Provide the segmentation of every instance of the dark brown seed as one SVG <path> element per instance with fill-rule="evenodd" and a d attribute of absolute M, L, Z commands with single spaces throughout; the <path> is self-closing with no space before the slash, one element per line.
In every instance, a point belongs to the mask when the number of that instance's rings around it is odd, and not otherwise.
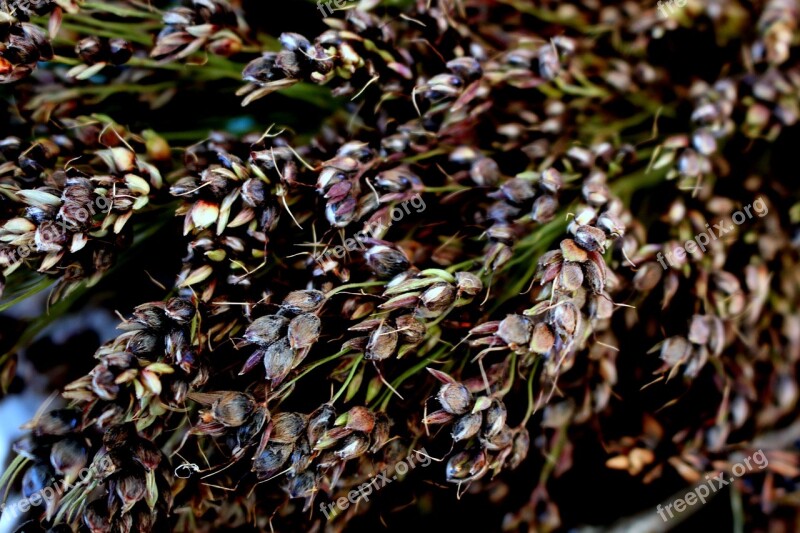
<path fill-rule="evenodd" d="M 259 479 L 264 479 L 269 478 L 278 473 L 282 466 L 286 463 L 290 456 L 293 448 L 292 444 L 283 444 L 270 442 L 262 453 L 254 460 L 253 469 L 256 473 Z"/>
<path fill-rule="evenodd" d="M 245 339 L 252 343 L 258 344 L 262 346 L 267 346 L 275 342 L 282 337 L 289 323 L 289 318 L 276 315 L 268 315 L 259 318 L 252 322 L 246 330 L 244 335 Z"/>
<path fill-rule="evenodd" d="M 38 436 L 46 435 L 59 436 L 65 435 L 73 432 L 77 430 L 80 424 L 81 416 L 79 411 L 72 409 L 58 409 L 43 414 L 38 420 L 34 429 L 34 434 Z"/>
<path fill-rule="evenodd" d="M 307 417 L 303 414 L 292 412 L 284 412 L 276 415 L 272 421 L 273 426 L 270 438 L 270 442 L 286 444 L 294 444 L 307 429 Z"/>
<path fill-rule="evenodd" d="M 375 245 L 368 249 L 364 256 L 365 260 L 376 276 L 384 279 L 393 277 L 404 272 L 410 268 L 410 262 L 403 251 L 397 248 L 384 245 Z"/>
<path fill-rule="evenodd" d="M 530 445 L 530 438 L 527 429 L 523 428 L 518 431 L 514 437 L 512 445 L 512 451 L 508 458 L 508 464 L 510 469 L 512 470 L 518 467 L 527 456 Z"/>
<path fill-rule="evenodd" d="M 649 292 L 657 286 L 661 280 L 663 274 L 663 270 L 656 262 L 649 262 L 642 265 L 634 277 L 633 282 L 634 287 L 637 291 L 644 292 Z"/>
<path fill-rule="evenodd" d="M 195 307 L 190 300 L 182 298 L 171 298 L 166 305 L 165 312 L 168 317 L 179 324 L 185 324 L 192 320 L 196 311 Z"/>
<path fill-rule="evenodd" d="M 290 498 L 307 498 L 314 494 L 316 490 L 316 477 L 312 471 L 306 471 L 289 480 L 286 486 L 286 492 Z"/>
<path fill-rule="evenodd" d="M 577 228 L 575 236 L 575 240 L 577 244 L 588 251 L 601 253 L 605 251 L 606 236 L 604 231 L 595 227 L 587 225 L 582 225 Z"/>
<path fill-rule="evenodd" d="M 390 421 L 388 417 L 385 413 L 377 413 L 375 416 L 375 424 L 371 436 L 371 442 L 370 453 L 375 453 L 381 449 L 388 442 L 390 435 Z"/>
<path fill-rule="evenodd" d="M 123 504 L 122 512 L 126 513 L 139 501 L 144 497 L 146 490 L 146 484 L 144 479 L 134 475 L 127 475 L 116 481 L 116 492 Z"/>
<path fill-rule="evenodd" d="M 290 292 L 282 302 L 282 308 L 293 313 L 309 313 L 318 310 L 324 302 L 324 295 L 321 291 L 315 290 L 303 290 Z"/>
<path fill-rule="evenodd" d="M 588 260 L 589 256 L 586 250 L 581 247 L 572 239 L 563 239 L 560 244 L 560 250 L 565 261 L 582 263 Z"/>
<path fill-rule="evenodd" d="M 248 394 L 232 391 L 227 391 L 219 399 L 215 401 L 212 407 L 212 415 L 217 422 L 229 427 L 238 427 L 245 423 L 255 408 L 255 400 Z"/>
<path fill-rule="evenodd" d="M 456 421 L 453 427 L 451 434 L 453 441 L 457 442 L 468 439 L 476 435 L 480 430 L 483 418 L 481 413 L 471 413 L 460 417 Z"/>
<path fill-rule="evenodd" d="M 382 325 L 373 331 L 369 338 L 364 357 L 368 360 L 385 360 L 393 355 L 397 346 L 398 340 L 398 334 L 396 330 L 384 322 Z"/>
<path fill-rule="evenodd" d="M 326 431 L 332 427 L 336 417 L 336 413 L 332 406 L 328 404 L 323 404 L 310 415 L 307 429 L 308 439 L 311 446 L 314 447 L 318 441 Z"/>
<path fill-rule="evenodd" d="M 340 448 L 333 453 L 343 461 L 346 461 L 360 456 L 367 452 L 369 445 L 369 441 L 368 437 L 361 433 L 355 432 L 345 437 Z"/>
<path fill-rule="evenodd" d="M 109 510 L 106 501 L 102 498 L 90 502 L 83 511 L 83 522 L 91 533 L 110 533 L 112 529 L 111 520 L 109 516 Z"/>
<path fill-rule="evenodd" d="M 462 451 L 452 456 L 448 462 L 446 468 L 446 477 L 447 481 L 456 483 L 474 480 L 483 476 L 488 469 L 488 465 L 485 454 L 482 450 L 477 449 L 469 451 Z"/>
<path fill-rule="evenodd" d="M 484 413 L 484 421 L 483 432 L 484 436 L 491 439 L 501 431 L 505 425 L 507 414 L 507 409 L 502 401 L 494 399 L 489 407 Z"/>
<path fill-rule="evenodd" d="M 121 425 L 110 428 L 103 434 L 103 444 L 107 449 L 112 450 L 128 446 L 139 440 L 139 436 L 133 423 L 126 423 Z"/>
<path fill-rule="evenodd" d="M 264 362 L 266 373 L 266 379 L 273 381 L 274 386 L 279 384 L 291 370 L 295 354 L 290 345 L 288 338 L 285 337 L 270 345 L 264 352 Z"/>
<path fill-rule="evenodd" d="M 412 344 L 416 344 L 420 342 L 424 339 L 427 329 L 424 322 L 409 314 L 397 317 L 396 322 L 398 332 L 405 341 Z"/>
<path fill-rule="evenodd" d="M 53 473 L 49 466 L 43 462 L 37 462 L 26 471 L 22 481 L 22 493 L 24 498 L 30 498 L 33 494 L 37 493 L 52 483 L 53 479 Z"/>
<path fill-rule="evenodd" d="M 51 449 L 50 454 L 50 462 L 57 474 L 63 475 L 68 484 L 73 483 L 77 478 L 78 474 L 88 462 L 88 450 L 83 442 L 75 438 L 67 438 L 56 442 Z"/>
<path fill-rule="evenodd" d="M 289 324 L 288 329 L 288 336 L 291 347 L 297 350 L 305 348 L 314 344 L 319 338 L 321 327 L 321 320 L 314 314 L 307 313 L 296 316 Z"/>

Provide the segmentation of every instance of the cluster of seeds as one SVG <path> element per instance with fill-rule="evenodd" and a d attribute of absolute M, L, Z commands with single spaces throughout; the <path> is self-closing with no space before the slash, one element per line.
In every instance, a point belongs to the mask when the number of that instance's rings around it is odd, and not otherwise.
<path fill-rule="evenodd" d="M 342 530 L 358 514 L 383 519 L 378 495 L 331 515 L 314 503 L 346 494 L 425 444 L 437 459 L 413 491 L 420 510 L 436 504 L 445 479 L 461 493 L 485 491 L 492 506 L 503 511 L 503 530 L 577 529 L 593 517 L 568 503 L 594 495 L 560 477 L 606 455 L 605 465 L 591 465 L 598 486 L 623 470 L 641 495 L 616 500 L 622 514 L 637 515 L 634 501 L 662 499 L 733 461 L 747 445 L 767 450 L 771 465 L 739 486 L 742 516 L 764 529 L 791 528 L 800 461 L 796 448 L 800 331 L 798 261 L 800 198 L 780 168 L 800 117 L 797 1 L 773 0 L 746 6 L 734 0 L 689 4 L 668 18 L 637 2 L 475 0 L 390 3 L 363 2 L 312 24 L 298 16 L 294 31 L 269 36 L 257 1 L 188 0 L 181 6 L 126 2 L 0 1 L 0 82 L 21 81 L 11 88 L 19 103 L 0 142 L 0 264 L 7 293 L 20 294 L 36 274 L 60 277 L 54 301 L 84 282 L 97 283 L 155 214 L 166 211 L 166 232 L 186 256 L 160 268 L 165 301 L 141 305 L 120 326 L 124 333 L 97 349 L 94 369 L 61 391 L 70 405 L 36 416 L 4 481 L 20 479 L 26 497 L 57 480 L 74 485 L 27 527 L 93 531 Z M 167 122 L 178 151 L 153 132 L 134 135 L 103 115 L 117 106 L 158 110 L 132 121 L 161 121 L 197 87 L 221 94 L 197 115 Z M 320 128 L 270 125 L 273 111 L 301 102 L 330 108 Z M 758 197 L 762 208 L 728 235 L 710 232 Z M 709 34 L 720 46 L 701 68 L 666 50 L 709 47 Z M 715 238 L 704 249 L 662 263 L 662 256 L 707 231 Z M 521 506 L 503 495 L 530 489 Z M 39 24 L 48 15 L 54 49 Z M 228 112 L 224 97 L 249 108 Z M 87 481 L 74 482 L 84 468 L 94 469 Z"/>

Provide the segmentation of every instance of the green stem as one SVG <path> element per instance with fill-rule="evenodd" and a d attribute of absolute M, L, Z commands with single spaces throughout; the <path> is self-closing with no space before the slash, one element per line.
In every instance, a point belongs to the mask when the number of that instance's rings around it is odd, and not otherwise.
<path fill-rule="evenodd" d="M 396 391 L 404 381 L 426 367 L 432 362 L 436 361 L 445 351 L 444 347 L 424 359 L 414 366 L 408 369 L 402 374 L 392 383 L 392 386 Z M 385 411 L 392 396 L 392 391 L 387 388 L 379 401 L 380 403 L 380 411 Z"/>
<path fill-rule="evenodd" d="M 366 282 L 347 284 L 341 286 L 331 290 L 324 296 L 328 299 L 336 294 L 349 289 L 358 288 L 364 288 L 368 287 L 381 286 L 385 285 L 385 282 L 379 281 L 375 281 L 371 282 Z"/>
<path fill-rule="evenodd" d="M 333 405 L 341 395 L 346 390 L 349 385 L 362 361 L 362 358 L 356 358 L 351 366 L 350 372 L 347 378 L 339 390 L 330 401 L 330 404 Z"/>
<path fill-rule="evenodd" d="M 542 357 L 538 357 L 535 361 L 528 379 L 527 395 L 528 399 L 528 407 L 525 415 L 520 425 L 522 427 L 526 426 L 534 410 L 533 393 L 533 383 L 536 378 L 536 373 Z"/>

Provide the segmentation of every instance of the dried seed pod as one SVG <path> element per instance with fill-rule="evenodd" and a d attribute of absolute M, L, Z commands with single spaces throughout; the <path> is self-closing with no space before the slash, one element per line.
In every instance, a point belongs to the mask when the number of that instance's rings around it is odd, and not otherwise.
<path fill-rule="evenodd" d="M 50 454 L 50 462 L 57 474 L 64 476 L 67 483 L 71 484 L 76 480 L 79 473 L 88 463 L 88 450 L 84 443 L 80 440 L 75 438 L 66 438 L 55 443 L 51 449 Z"/>
<path fill-rule="evenodd" d="M 483 418 L 482 413 L 469 413 L 458 418 L 454 424 L 451 434 L 453 441 L 457 442 L 468 439 L 476 435 L 480 430 Z"/>
<path fill-rule="evenodd" d="M 104 499 L 100 498 L 92 501 L 85 508 L 83 512 L 83 522 L 91 533 L 112 533 L 111 517 L 109 515 L 109 507 Z"/>
<path fill-rule="evenodd" d="M 142 465 L 146 472 L 154 471 L 160 463 L 162 458 L 162 454 L 159 448 L 151 441 L 144 439 L 140 439 L 132 446 L 133 458 L 135 461 Z"/>
<path fill-rule="evenodd" d="M 397 346 L 398 340 L 398 335 L 397 330 L 393 328 L 387 323 L 383 323 L 376 329 L 370 335 L 364 356 L 368 360 L 385 360 L 393 355 Z"/>
<path fill-rule="evenodd" d="M 139 357 L 142 357 L 152 353 L 155 349 L 160 339 L 158 335 L 150 331 L 142 330 L 133 335 L 128 342 L 127 346 L 127 350 Z"/>
<path fill-rule="evenodd" d="M 479 449 L 473 449 L 460 452 L 452 456 L 448 461 L 446 468 L 446 478 L 448 482 L 456 483 L 470 481 L 478 479 L 484 475 L 488 469 L 488 464 L 485 452 Z"/>
<path fill-rule="evenodd" d="M 276 414 L 272 421 L 273 426 L 270 438 L 270 442 L 286 444 L 293 444 L 307 429 L 308 420 L 306 416 L 300 413 L 290 412 Z"/>
<path fill-rule="evenodd" d="M 689 342 L 699 345 L 706 345 L 708 342 L 711 335 L 711 331 L 705 316 L 700 315 L 694 315 L 690 322 L 688 337 Z"/>
<path fill-rule="evenodd" d="M 186 324 L 190 322 L 195 315 L 196 311 L 195 307 L 190 300 L 183 298 L 171 298 L 167 303 L 164 311 L 170 319 L 179 324 Z"/>
<path fill-rule="evenodd" d="M 606 234 L 600 229 L 593 226 L 583 225 L 577 228 L 575 235 L 575 242 L 584 249 L 591 252 L 598 252 L 603 253 L 605 248 L 606 238 Z"/>
<path fill-rule="evenodd" d="M 565 262 L 562 266 L 558 280 L 558 287 L 569 292 L 574 292 L 582 286 L 584 279 L 584 274 L 579 263 Z"/>
<path fill-rule="evenodd" d="M 333 424 L 336 419 L 336 413 L 332 406 L 328 404 L 323 404 L 312 413 L 309 417 L 307 432 L 309 443 L 313 448 L 325 432 L 332 428 Z"/>
<path fill-rule="evenodd" d="M 355 406 L 348 411 L 347 416 L 346 428 L 369 434 L 374 428 L 376 420 L 375 414 L 364 406 Z"/>
<path fill-rule="evenodd" d="M 132 474 L 127 474 L 116 481 L 116 492 L 122 503 L 122 513 L 124 514 L 130 511 L 136 503 L 144 498 L 146 490 L 146 484 L 144 479 Z"/>
<path fill-rule="evenodd" d="M 344 438 L 340 448 L 335 451 L 335 455 L 343 461 L 347 461 L 360 456 L 367 452 L 369 448 L 369 438 L 365 435 L 358 432 L 354 432 Z"/>
<path fill-rule="evenodd" d="M 303 313 L 309 313 L 314 312 L 322 306 L 325 298 L 323 292 L 316 290 L 301 290 L 291 292 L 286 296 L 281 305 L 282 308 L 290 312 L 298 314 Z"/>
<path fill-rule="evenodd" d="M 289 498 L 307 498 L 313 495 L 317 489 L 317 482 L 316 475 L 310 471 L 306 471 L 293 478 L 290 478 L 285 488 Z"/>
<path fill-rule="evenodd" d="M 484 448 L 489 451 L 496 451 L 507 450 L 511 446 L 514 434 L 508 426 L 503 426 L 497 434 L 490 438 L 482 438 L 481 443 Z"/>
<path fill-rule="evenodd" d="M 267 417 L 267 413 L 265 408 L 257 408 L 250 419 L 246 423 L 239 427 L 236 433 L 236 445 L 241 449 L 251 444 L 263 428 Z M 233 453 L 237 453 L 235 449 Z"/>
<path fill-rule="evenodd" d="M 492 187 L 498 183 L 500 178 L 500 170 L 498 165 L 493 159 L 486 157 L 481 157 L 474 162 L 470 168 L 469 174 L 474 183 L 479 186 Z"/>
<path fill-rule="evenodd" d="M 512 443 L 512 448 L 511 453 L 508 457 L 507 462 L 509 469 L 513 470 L 517 468 L 527 456 L 530 445 L 530 437 L 527 429 L 521 427 L 515 434 Z"/>
<path fill-rule="evenodd" d="M 558 209 L 558 200 L 552 196 L 548 195 L 542 195 L 535 199 L 531 212 L 531 219 L 535 222 L 542 224 L 546 223 L 554 219 Z"/>
<path fill-rule="evenodd" d="M 427 329 L 425 323 L 413 316 L 413 315 L 408 314 L 399 316 L 395 321 L 397 327 L 397 331 L 404 340 L 411 344 L 416 344 L 422 341 L 425 337 Z"/>
<path fill-rule="evenodd" d="M 507 316 L 499 324 L 496 335 L 513 349 L 520 347 L 524 347 L 528 345 L 532 331 L 532 325 L 530 319 L 521 315 L 512 314 Z"/>
<path fill-rule="evenodd" d="M 120 38 L 113 38 L 108 41 L 109 61 L 114 65 L 121 65 L 127 63 L 131 58 L 133 54 L 133 49 L 129 42 Z"/>
<path fill-rule="evenodd" d="M 267 479 L 277 474 L 290 457 L 293 447 L 291 444 L 283 444 L 275 442 L 270 442 L 259 456 L 255 458 L 252 469 L 257 475 L 259 479 Z"/>
<path fill-rule="evenodd" d="M 245 423 L 252 413 L 255 407 L 255 401 L 251 395 L 233 391 L 226 391 L 219 399 L 215 401 L 212 407 L 212 415 L 217 422 L 229 427 L 238 427 Z"/>
<path fill-rule="evenodd" d="M 487 438 L 491 439 L 501 431 L 505 425 L 507 414 L 507 410 L 503 402 L 497 399 L 493 399 L 490 406 L 489 406 L 484 413 L 483 435 Z"/>
<path fill-rule="evenodd" d="M 468 296 L 475 296 L 483 290 L 483 284 L 477 276 L 468 272 L 457 272 L 455 275 L 457 289 L 459 294 L 465 294 Z"/>
<path fill-rule="evenodd" d="M 279 384 L 288 374 L 291 370 L 295 356 L 295 351 L 291 348 L 289 339 L 285 337 L 270 345 L 264 352 L 263 358 L 266 372 L 266 378 L 272 381 L 274 386 Z"/>
<path fill-rule="evenodd" d="M 75 431 L 79 428 L 82 418 L 80 412 L 74 409 L 57 409 L 43 414 L 36 422 L 32 433 L 38 436 L 61 436 L 66 435 Z"/>
<path fill-rule="evenodd" d="M 90 65 L 109 60 L 107 43 L 98 37 L 88 37 L 79 41 L 75 47 L 75 52 L 84 64 Z"/>
<path fill-rule="evenodd" d="M 302 436 L 294 443 L 294 448 L 290 457 L 289 461 L 291 465 L 290 469 L 288 473 L 291 476 L 302 472 L 308 468 L 313 458 L 312 454 L 312 450 L 306 436 Z"/>
<path fill-rule="evenodd" d="M 380 244 L 371 247 L 365 252 L 364 257 L 370 269 L 380 278 L 386 279 L 391 278 L 406 271 L 412 266 L 406 254 L 401 249 Z"/>
<path fill-rule="evenodd" d="M 22 493 L 23 497 L 28 498 L 41 491 L 46 487 L 52 484 L 54 476 L 52 471 L 46 463 L 42 462 L 38 462 L 26 470 L 22 480 Z"/>
<path fill-rule="evenodd" d="M 134 424 L 130 423 L 126 423 L 121 425 L 110 427 L 103 435 L 103 444 L 109 451 L 128 446 L 132 443 L 138 441 L 139 437 Z"/>
<path fill-rule="evenodd" d="M 371 439 L 372 443 L 370 449 L 369 448 L 370 453 L 376 453 L 389 441 L 390 435 L 390 420 L 385 413 L 380 412 L 375 415 L 375 421 L 374 428 L 371 434 Z"/>
<path fill-rule="evenodd" d="M 287 317 L 276 315 L 269 315 L 259 318 L 252 322 L 246 330 L 244 336 L 249 342 L 263 346 L 267 346 L 275 342 L 282 337 L 290 321 Z"/>
<path fill-rule="evenodd" d="M 529 348 L 530 351 L 537 354 L 544 355 L 548 353 L 552 349 L 555 342 L 555 337 L 549 326 L 544 323 L 537 323 L 534 328 Z"/>
<path fill-rule="evenodd" d="M 558 333 L 565 337 L 571 337 L 580 326 L 581 315 L 575 304 L 570 301 L 562 302 L 552 310 L 552 318 L 554 327 Z"/>
<path fill-rule="evenodd" d="M 293 349 L 298 350 L 312 346 L 319 338 L 321 327 L 321 321 L 318 316 L 308 313 L 304 313 L 291 320 L 288 327 L 288 337 L 290 345 Z"/>
<path fill-rule="evenodd" d="M 634 277 L 633 282 L 634 287 L 637 291 L 644 292 L 649 292 L 657 286 L 661 280 L 663 273 L 663 269 L 654 262 L 649 262 L 642 265 Z"/>
<path fill-rule="evenodd" d="M 437 399 L 441 404 L 444 410 L 452 414 L 461 415 L 467 413 L 471 406 L 472 402 L 472 395 L 464 385 L 460 383 L 454 382 L 452 383 L 446 383 L 441 386 L 437 395 Z"/>
<path fill-rule="evenodd" d="M 685 338 L 678 336 L 674 336 L 665 340 L 662 346 L 660 358 L 672 368 L 685 362 L 690 357 L 692 350 L 692 346 Z"/>

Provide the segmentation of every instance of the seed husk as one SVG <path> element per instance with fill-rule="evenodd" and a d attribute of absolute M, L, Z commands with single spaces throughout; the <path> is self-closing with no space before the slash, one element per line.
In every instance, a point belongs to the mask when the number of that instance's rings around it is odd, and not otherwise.
<path fill-rule="evenodd" d="M 255 400 L 248 394 L 232 391 L 227 391 L 212 405 L 212 413 L 215 420 L 229 427 L 238 427 L 245 423 L 255 408 Z"/>
<path fill-rule="evenodd" d="M 445 383 L 439 390 L 437 397 L 444 410 L 451 414 L 460 415 L 467 413 L 471 407 L 472 401 L 472 395 L 462 383 Z"/>
<path fill-rule="evenodd" d="M 315 290 L 301 290 L 291 292 L 286 296 L 281 305 L 283 309 L 296 314 L 303 313 L 311 313 L 317 311 L 322 305 L 324 301 L 324 295 L 321 291 Z"/>
<path fill-rule="evenodd" d="M 288 336 L 290 345 L 293 349 L 298 350 L 312 346 L 319 338 L 321 327 L 321 321 L 318 316 L 308 313 L 304 313 L 291 320 L 288 327 Z"/>
<path fill-rule="evenodd" d="M 291 348 L 289 338 L 285 337 L 270 345 L 264 352 L 264 364 L 266 372 L 266 378 L 272 381 L 274 385 L 280 384 L 291 370 L 295 356 L 295 351 Z"/>
<path fill-rule="evenodd" d="M 364 357 L 368 360 L 374 360 L 379 361 L 387 359 L 393 355 L 397 346 L 398 338 L 398 334 L 396 330 L 388 324 L 384 323 L 373 331 L 369 338 Z"/>
<path fill-rule="evenodd" d="M 481 413 L 469 413 L 458 418 L 454 424 L 451 434 L 453 441 L 457 442 L 468 439 L 478 434 L 481 428 L 483 417 Z"/>
<path fill-rule="evenodd" d="M 252 343 L 258 344 L 265 347 L 274 343 L 282 337 L 288 326 L 290 321 L 287 317 L 276 315 L 268 315 L 258 318 L 249 325 L 244 335 L 245 339 Z"/>

